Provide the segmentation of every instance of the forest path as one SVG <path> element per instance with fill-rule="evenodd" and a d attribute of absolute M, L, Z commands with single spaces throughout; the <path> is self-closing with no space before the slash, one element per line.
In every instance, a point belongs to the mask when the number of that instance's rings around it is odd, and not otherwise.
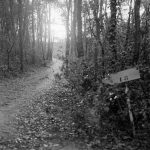
<path fill-rule="evenodd" d="M 7 136 L 12 137 L 13 137 L 15 129 L 12 126 L 12 121 L 13 123 L 15 117 L 20 110 L 20 107 L 22 107 L 31 100 L 33 100 L 38 97 L 44 92 L 52 87 L 54 80 L 55 82 L 54 74 L 60 72 L 60 68 L 62 64 L 62 61 L 54 59 L 53 64 L 46 67 L 41 68 L 33 72 L 31 72 L 27 75 L 23 75 L 23 77 L 14 79 L 7 79 L 3 81 L 0 82 L 0 137 L 4 137 L 7 138 Z"/>

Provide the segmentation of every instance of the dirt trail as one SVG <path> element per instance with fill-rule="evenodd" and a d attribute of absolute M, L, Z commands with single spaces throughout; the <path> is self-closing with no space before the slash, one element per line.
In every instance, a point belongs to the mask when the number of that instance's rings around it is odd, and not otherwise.
<path fill-rule="evenodd" d="M 59 68 L 61 67 L 62 63 L 60 60 L 55 60 L 54 58 L 53 63 L 53 65 L 40 69 L 39 70 L 35 72 L 31 72 L 30 75 L 19 78 L 8 80 L 10 79 L 1 82 L 0 85 L 0 137 L 3 136 L 12 136 L 14 133 L 14 129 L 11 125 L 11 122 L 13 122 L 13 119 L 18 112 L 19 112 L 19 108 L 26 103 L 27 103 L 35 98 L 40 96 L 43 92 L 50 89 L 53 83 L 54 79 L 54 74 L 61 71 L 60 70 Z"/>

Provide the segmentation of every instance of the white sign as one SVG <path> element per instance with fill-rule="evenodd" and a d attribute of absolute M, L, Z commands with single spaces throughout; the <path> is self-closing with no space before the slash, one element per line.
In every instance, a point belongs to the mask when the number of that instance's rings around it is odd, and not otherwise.
<path fill-rule="evenodd" d="M 107 77 L 102 80 L 103 83 L 112 85 L 118 83 L 116 84 L 126 82 L 128 81 L 135 80 L 140 78 L 140 73 L 138 69 L 136 68 L 132 68 L 130 69 L 129 69 L 122 71 L 112 74 L 108 75 Z"/>

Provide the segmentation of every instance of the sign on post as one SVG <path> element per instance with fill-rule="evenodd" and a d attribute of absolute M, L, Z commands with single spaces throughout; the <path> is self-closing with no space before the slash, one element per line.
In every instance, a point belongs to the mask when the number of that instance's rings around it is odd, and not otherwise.
<path fill-rule="evenodd" d="M 125 82 L 135 80 L 140 78 L 140 74 L 139 70 L 135 68 L 130 68 L 132 69 L 129 69 L 122 71 L 112 74 L 108 75 L 107 77 L 102 80 L 103 83 L 112 85 Z M 130 121 L 132 125 L 133 135 L 134 137 L 135 135 L 135 128 L 133 114 L 131 110 L 130 95 L 131 94 L 128 94 L 128 88 L 126 84 L 126 90 L 125 90 L 128 95 L 127 100 L 127 102 L 129 114 Z"/>
<path fill-rule="evenodd" d="M 140 78 L 140 73 L 138 69 L 136 68 L 132 68 L 130 69 L 129 69 L 122 71 L 112 74 L 108 75 L 107 77 L 102 80 L 103 83 L 112 85 L 125 82 L 135 80 Z"/>

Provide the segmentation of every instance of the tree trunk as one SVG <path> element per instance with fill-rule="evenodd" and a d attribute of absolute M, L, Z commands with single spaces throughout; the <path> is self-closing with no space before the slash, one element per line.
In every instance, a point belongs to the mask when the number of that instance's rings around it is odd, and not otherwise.
<path fill-rule="evenodd" d="M 97 80 L 98 65 L 98 58 L 99 50 L 98 46 L 99 48 L 100 36 L 100 22 L 98 17 L 99 9 L 99 4 L 97 0 L 94 0 L 94 4 L 95 8 L 93 12 L 94 16 L 94 18 L 96 25 L 96 38 L 97 42 L 95 44 L 94 61 L 95 63 L 95 80 Z"/>
<path fill-rule="evenodd" d="M 40 17 L 39 20 L 40 18 L 39 22 L 40 20 L 40 26 L 39 24 L 40 30 L 40 43 L 42 55 L 43 65 L 46 66 L 46 61 L 44 49 L 44 44 L 43 40 L 44 34 L 43 26 L 42 22 L 44 22 L 43 17 L 44 15 L 42 11 L 39 17 Z"/>
<path fill-rule="evenodd" d="M 137 64 L 139 58 L 140 48 L 141 44 L 139 43 L 141 42 L 140 37 L 141 39 L 140 30 L 140 10 L 141 0 L 136 0 L 135 3 L 134 10 L 135 22 L 135 26 L 134 41 L 134 53 L 133 60 L 133 64 Z"/>
<path fill-rule="evenodd" d="M 70 17 L 70 12 L 71 4 L 71 0 L 66 0 L 67 12 L 66 25 L 67 36 L 66 43 L 66 55 L 67 59 L 69 55 L 70 43 L 69 29 L 70 31 L 69 26 L 70 19 L 69 21 Z"/>
<path fill-rule="evenodd" d="M 117 56 L 116 43 L 116 27 L 117 23 L 116 19 L 117 9 L 117 0 L 110 0 L 110 5 L 111 13 L 110 24 L 109 37 L 110 49 L 112 52 L 113 57 L 113 61 L 117 60 Z"/>
<path fill-rule="evenodd" d="M 104 44 L 106 42 L 103 42 L 103 44 L 101 44 L 101 49 L 102 63 L 102 77 L 104 77 L 105 73 L 105 68 L 104 55 L 105 57 Z M 104 0 L 100 0 L 100 16 L 99 14 L 100 18 L 100 22 L 101 30 L 103 31 L 104 30 L 103 27 L 104 26 L 103 23 L 103 16 L 102 11 L 103 13 L 103 8 Z M 104 35 L 104 40 L 103 41 L 105 40 L 105 36 Z"/>
<path fill-rule="evenodd" d="M 23 8 L 22 0 L 18 0 L 18 5 L 19 3 L 18 8 L 19 22 L 19 41 L 20 55 L 20 69 L 22 73 L 24 68 L 23 63 L 23 43 L 22 28 L 22 18 L 23 14 L 22 16 Z"/>
<path fill-rule="evenodd" d="M 34 23 L 35 25 L 34 16 L 34 0 L 32 0 L 32 64 L 35 64 L 35 30 L 34 27 L 35 29 Z"/>
<path fill-rule="evenodd" d="M 74 56 L 75 58 L 77 55 L 76 38 L 76 27 L 77 23 L 76 25 L 77 17 L 77 1 L 75 0 L 73 2 L 74 6 L 73 4 L 74 7 L 72 20 L 71 33 L 71 54 L 70 54 L 74 60 Z"/>
<path fill-rule="evenodd" d="M 87 17 L 85 13 L 84 18 L 84 32 L 83 41 L 84 55 L 85 59 L 87 56 L 87 28 L 86 23 Z"/>
<path fill-rule="evenodd" d="M 84 56 L 83 44 L 82 37 L 82 16 L 81 18 L 82 10 L 82 0 L 76 0 L 78 1 L 77 8 L 77 28 L 78 26 L 77 31 L 78 32 L 77 39 L 77 46 L 78 56 L 79 58 L 83 56 Z"/>
<path fill-rule="evenodd" d="M 149 46 L 150 48 L 149 39 L 149 30 L 150 22 L 149 24 L 150 16 L 150 3 L 148 0 L 143 3 L 143 4 L 145 11 L 145 16 L 146 14 L 145 18 L 146 17 L 145 21 L 145 25 L 142 31 L 141 32 L 141 50 L 142 58 L 142 62 L 147 65 L 150 64 L 149 53 Z"/>
<path fill-rule="evenodd" d="M 45 52 L 47 52 L 48 45 L 47 45 L 47 36 L 49 35 L 47 34 L 47 23 L 48 23 L 48 19 L 46 13 L 44 14 L 45 17 L 44 19 L 45 19 L 45 24 L 44 24 L 45 25 L 44 28 L 45 28 L 45 35 L 44 36 L 45 36 L 44 38 L 45 38 L 44 40 L 45 40 Z M 46 9 L 47 3 L 47 2 L 45 7 Z M 44 49 L 43 49 L 43 53 L 44 53 Z M 46 55 L 46 54 L 45 55 Z M 45 56 L 46 57 L 46 56 Z M 46 59 L 46 58 L 45 59 Z"/>
<path fill-rule="evenodd" d="M 11 26 L 11 31 L 13 39 L 14 38 L 16 38 L 16 35 L 14 21 L 14 15 L 13 10 L 14 12 L 13 8 L 14 10 L 14 0 L 9 0 L 10 10 Z"/>
<path fill-rule="evenodd" d="M 130 34 L 130 24 L 131 20 L 130 22 L 131 18 L 131 14 L 132 4 L 132 0 L 130 1 L 129 12 L 128 20 L 127 29 L 126 36 L 124 48 L 124 51 L 127 51 L 128 46 L 128 42 Z"/>
<path fill-rule="evenodd" d="M 48 57 L 48 58 L 51 62 L 52 60 L 52 52 L 51 39 L 51 4 L 49 4 L 49 21 L 48 32 L 49 30 L 48 35 L 48 55 L 47 53 Z"/>
<path fill-rule="evenodd" d="M 29 50 L 30 44 L 30 38 L 29 31 L 30 33 L 28 26 L 29 28 L 29 18 L 28 14 L 29 8 L 29 1 L 28 0 L 26 1 L 25 2 L 24 16 L 23 19 L 24 19 L 23 24 L 23 33 L 22 33 L 24 38 L 23 41 L 23 46 L 25 50 L 24 51 L 24 58 L 26 63 L 28 63 L 27 52 L 28 48 Z"/>

